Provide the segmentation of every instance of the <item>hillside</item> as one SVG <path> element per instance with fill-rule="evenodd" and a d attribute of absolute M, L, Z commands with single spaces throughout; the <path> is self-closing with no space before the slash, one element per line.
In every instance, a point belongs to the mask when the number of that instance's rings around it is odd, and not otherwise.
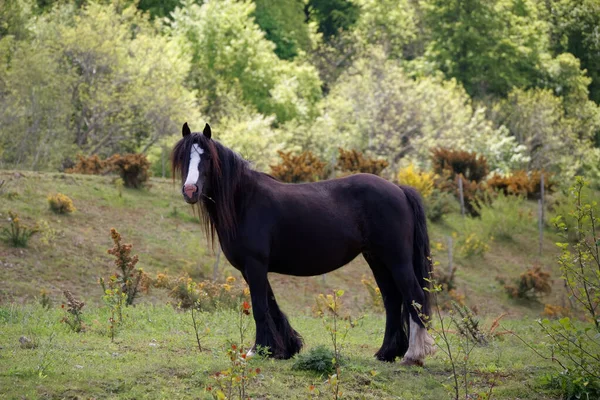
<path fill-rule="evenodd" d="M 4 277 L 0 283 L 0 302 L 30 302 L 45 288 L 57 301 L 63 289 L 68 289 L 94 303 L 100 303 L 101 289 L 97 283 L 98 277 L 109 275 L 113 268 L 111 257 L 106 252 L 112 245 L 108 231 L 114 226 L 122 235 L 125 243 L 133 243 L 133 253 L 139 255 L 141 267 L 153 276 L 162 271 L 175 276 L 186 273 L 196 280 L 212 278 L 215 255 L 205 239 L 203 230 L 192 210 L 181 198 L 178 186 L 169 179 L 151 178 L 151 188 L 141 190 L 119 189 L 113 184 L 114 177 L 25 172 L 0 171 L 0 180 L 5 180 L 0 206 L 3 222 L 9 210 L 16 212 L 27 225 L 46 224 L 46 231 L 33 237 L 29 248 L 15 249 L 0 242 L 0 257 Z M 461 258 L 459 254 L 455 255 L 457 290 L 465 294 L 467 304 L 476 305 L 480 314 L 493 317 L 507 311 L 514 319 L 522 316 L 537 317 L 543 309 L 543 303 L 510 300 L 496 277 L 516 278 L 527 268 L 538 263 L 551 272 L 554 282 L 553 293 L 542 301 L 558 305 L 563 291 L 555 258 L 558 253 L 554 243 L 557 239 L 549 228 L 545 233 L 543 257 L 539 260 L 536 221 L 531 217 L 530 224 L 510 240 L 495 239 L 488 243 L 489 249 L 483 257 Z M 292 312 L 309 312 L 315 295 L 334 289 L 345 289 L 356 310 L 364 309 L 368 300 L 368 294 L 360 279 L 372 275 L 363 257 L 358 257 L 350 265 L 323 277 L 301 278 L 271 274 L 274 290 L 285 310 Z M 448 257 L 445 247 L 447 238 L 464 230 L 462 218 L 453 214 L 440 224 L 429 224 L 434 259 L 442 270 L 447 269 Z M 47 195 L 61 192 L 72 199 L 77 210 L 71 215 L 57 215 L 48 208 Z M 229 274 L 240 276 L 222 257 L 218 277 L 222 279 Z M 160 291 L 153 290 L 142 300 L 163 304 L 167 299 Z M 535 215 L 535 204 L 526 204 L 524 215 Z"/>

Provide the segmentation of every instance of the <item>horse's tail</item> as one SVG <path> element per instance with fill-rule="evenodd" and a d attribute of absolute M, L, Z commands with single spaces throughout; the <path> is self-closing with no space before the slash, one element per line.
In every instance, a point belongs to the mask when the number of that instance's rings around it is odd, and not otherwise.
<path fill-rule="evenodd" d="M 420 195 L 414 187 L 399 185 L 405 194 L 408 201 L 413 211 L 414 219 L 414 233 L 413 256 L 413 268 L 419 284 L 421 288 L 430 288 L 430 281 L 432 270 L 432 259 L 431 261 L 429 238 L 427 228 L 427 223 L 422 200 Z M 420 313 L 430 317 L 430 292 L 424 289 L 425 300 Z"/>

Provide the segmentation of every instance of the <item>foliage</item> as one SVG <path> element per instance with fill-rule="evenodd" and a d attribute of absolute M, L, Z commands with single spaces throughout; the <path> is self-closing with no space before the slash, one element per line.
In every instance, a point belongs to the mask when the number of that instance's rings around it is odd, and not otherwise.
<path fill-rule="evenodd" d="M 54 212 L 58 214 L 68 214 L 74 212 L 76 209 L 73 204 L 72 200 L 68 196 L 58 193 L 54 195 L 49 195 L 47 198 L 50 209 Z"/>
<path fill-rule="evenodd" d="M 308 50 L 310 45 L 309 29 L 307 24 L 304 23 L 306 18 L 304 11 L 304 2 L 299 0 L 256 0 L 255 18 L 256 22 L 265 33 L 267 39 L 276 44 L 274 51 L 280 59 L 291 59 L 298 55 L 299 52 Z"/>
<path fill-rule="evenodd" d="M 73 332 L 79 333 L 85 331 L 85 324 L 83 323 L 82 316 L 83 314 L 82 309 L 86 303 L 76 300 L 72 293 L 68 290 L 64 290 L 63 293 L 67 300 L 66 311 L 68 315 L 62 318 L 61 322 L 65 323 Z M 62 308 L 65 309 L 65 304 L 62 304 Z"/>
<path fill-rule="evenodd" d="M 182 119 L 196 119 L 193 93 L 182 86 L 190 67 L 189 56 L 181 52 L 177 40 L 159 33 L 156 25 L 151 24 L 146 16 L 131 6 L 127 7 L 93 2 L 76 9 L 70 4 L 60 4 L 32 22 L 32 40 L 15 42 L 0 59 L 0 80 L 4 85 L 0 118 L 3 128 L 0 134 L 0 142 L 6 150 L 1 156 L 2 161 L 12 165 L 31 168 L 57 167 L 65 157 L 71 157 L 78 153 L 109 155 L 119 152 L 130 152 L 153 143 L 163 134 L 177 132 Z"/>
<path fill-rule="evenodd" d="M 290 152 L 279 151 L 278 153 L 282 160 L 280 164 L 275 165 L 271 165 L 271 175 L 277 179 L 289 183 L 312 182 L 320 180 L 325 178 L 325 168 L 327 163 L 320 160 L 311 151 L 305 151 L 296 157 Z"/>
<path fill-rule="evenodd" d="M 528 210 L 526 201 L 524 198 L 516 196 L 507 196 L 500 192 L 491 202 L 482 202 L 476 206 L 476 211 L 480 218 L 479 226 L 481 231 L 484 236 L 507 240 L 513 240 L 515 235 L 532 230 L 535 225 L 533 215 L 531 209 Z"/>
<path fill-rule="evenodd" d="M 367 173 L 376 175 L 380 175 L 381 173 L 389 164 L 386 160 L 369 158 L 364 156 L 363 153 L 355 150 L 345 150 L 339 147 L 339 157 L 335 168 L 339 170 L 343 173 L 353 174 L 360 173 Z"/>
<path fill-rule="evenodd" d="M 462 193 L 466 211 L 471 215 L 475 216 L 479 215 L 478 206 L 481 200 L 485 198 L 487 189 L 483 183 L 483 179 L 487 176 L 488 172 L 487 160 L 484 157 L 473 152 L 469 152 L 442 148 L 438 148 L 432 151 L 432 156 L 433 170 L 437 176 L 435 184 L 438 189 L 444 192 L 450 193 L 460 200 L 460 180 L 462 180 Z"/>
<path fill-rule="evenodd" d="M 17 214 L 9 210 L 9 215 L 8 220 L 11 227 L 8 228 L 4 226 L 0 232 L 0 239 L 5 242 L 14 247 L 27 247 L 30 238 L 40 230 L 36 227 L 29 227 L 21 223 L 21 220 Z"/>
<path fill-rule="evenodd" d="M 317 21 L 318 27 L 318 31 L 321 32 L 326 40 L 330 40 L 342 31 L 347 30 L 355 23 L 360 13 L 359 7 L 353 1 L 347 0 L 308 0 L 307 4 L 309 13 L 311 20 Z"/>
<path fill-rule="evenodd" d="M 249 319 L 251 304 L 241 298 L 237 308 L 237 319 L 236 323 L 239 335 L 239 342 L 230 343 L 227 350 L 227 356 L 230 362 L 228 368 L 214 374 L 212 377 L 215 387 L 209 386 L 205 389 L 210 393 L 214 399 L 232 399 L 235 397 L 241 400 L 248 399 L 247 391 L 250 383 L 259 380 L 261 371 L 260 368 L 251 368 L 249 365 L 248 349 L 245 344 L 246 335 L 249 325 Z"/>
<path fill-rule="evenodd" d="M 488 243 L 486 239 L 482 239 L 477 233 L 468 233 L 461 237 L 458 241 L 459 251 L 459 255 L 465 258 L 483 257 L 485 253 L 489 251 L 489 247 Z"/>
<path fill-rule="evenodd" d="M 506 172 L 524 163 L 523 150 L 504 127 L 496 128 L 485 118 L 485 109 L 473 107 L 467 94 L 455 81 L 447 81 L 434 76 L 425 76 L 414 79 L 408 76 L 398 61 L 387 60 L 380 48 L 375 48 L 360 57 L 341 75 L 323 103 L 323 113 L 305 133 L 303 147 L 311 150 L 329 160 L 339 147 L 356 149 L 386 159 L 396 168 L 401 159 L 406 158 L 422 168 L 429 166 L 431 150 L 438 147 L 450 147 L 480 154 L 486 157 L 492 169 Z"/>
<path fill-rule="evenodd" d="M 140 188 L 146 185 L 149 178 L 149 173 L 150 163 L 144 154 L 126 154 L 122 155 L 116 154 L 107 159 L 105 162 L 118 172 L 126 187 L 133 188 Z"/>
<path fill-rule="evenodd" d="M 403 185 L 413 186 L 420 194 L 425 201 L 429 197 L 434 193 L 434 184 L 435 174 L 431 172 L 418 171 L 415 167 L 415 165 L 411 163 L 407 167 L 399 169 L 396 177 L 398 182 Z"/>
<path fill-rule="evenodd" d="M 547 39 L 545 35 L 548 24 L 540 18 L 539 2 L 532 0 L 525 0 L 516 2 L 509 0 L 491 0 L 487 1 L 471 0 L 464 1 L 428 0 L 424 9 L 424 16 L 431 39 L 428 47 L 427 58 L 435 63 L 447 76 L 456 78 L 463 84 L 468 93 L 475 96 L 496 95 L 506 95 L 512 87 L 524 87 L 540 77 L 539 65 L 541 60 L 547 57 Z"/>
<path fill-rule="evenodd" d="M 121 244 L 121 235 L 117 232 L 115 228 L 111 228 L 110 232 L 112 240 L 114 244 L 107 252 L 115 257 L 114 264 L 118 270 L 106 281 L 102 278 L 99 280 L 106 295 L 112 296 L 123 297 L 126 306 L 132 305 L 140 293 L 148 290 L 149 278 L 142 268 L 135 268 L 139 260 L 138 255 L 130 256 L 132 244 Z"/>
<path fill-rule="evenodd" d="M 107 164 L 106 160 L 102 160 L 97 154 L 86 157 L 78 153 L 77 157 L 77 161 L 73 167 L 65 170 L 66 173 L 82 174 L 95 175 L 101 175 L 105 173 L 110 169 Z"/>
<path fill-rule="evenodd" d="M 513 195 L 525 197 L 531 200 L 540 198 L 541 190 L 541 176 L 544 175 L 544 189 L 545 193 L 552 193 L 555 189 L 555 183 L 552 174 L 538 170 L 528 171 L 522 170 L 518 170 L 509 175 L 504 176 L 497 174 L 492 175 L 487 181 L 487 185 L 492 189 L 500 191 L 506 195 Z"/>
<path fill-rule="evenodd" d="M 529 300 L 536 299 L 540 296 L 549 294 L 551 291 L 551 282 L 550 273 L 542 270 L 541 265 L 534 265 L 521 274 L 519 278 L 515 280 L 513 284 L 508 283 L 504 285 L 504 287 L 508 295 L 512 298 L 528 299 Z"/>
<path fill-rule="evenodd" d="M 238 283 L 234 276 L 229 276 L 223 284 L 212 280 L 205 280 L 201 282 L 194 282 L 192 278 L 184 275 L 174 279 L 163 273 L 159 273 L 154 281 L 154 286 L 158 288 L 163 288 L 169 290 L 169 297 L 176 301 L 176 306 L 184 310 L 193 308 L 199 311 L 206 312 L 214 312 L 221 309 L 236 309 L 240 298 L 249 299 L 249 291 L 246 285 Z"/>
<path fill-rule="evenodd" d="M 319 345 L 306 352 L 297 355 L 292 368 L 294 370 L 312 371 L 321 374 L 331 375 L 335 369 L 335 365 L 333 361 L 335 358 L 335 354 L 331 349 L 324 345 Z"/>
<path fill-rule="evenodd" d="M 460 206 L 453 194 L 434 188 L 430 195 L 424 198 L 424 202 L 427 218 L 432 222 L 437 222 L 442 220 L 446 216 L 452 213 L 460 212 Z"/>
<path fill-rule="evenodd" d="M 265 115 L 275 114 L 279 123 L 294 119 L 309 119 L 314 117 L 316 112 L 316 103 L 321 97 L 320 82 L 316 70 L 308 64 L 300 61 L 288 61 L 279 59 L 274 52 L 276 46 L 267 39 L 252 17 L 256 9 L 254 2 L 229 0 L 214 2 L 209 2 L 199 5 L 192 0 L 186 0 L 172 14 L 173 18 L 168 31 L 170 35 L 180 41 L 192 57 L 192 66 L 188 80 L 197 92 L 202 113 L 219 118 L 228 115 L 230 109 L 240 102 Z"/>

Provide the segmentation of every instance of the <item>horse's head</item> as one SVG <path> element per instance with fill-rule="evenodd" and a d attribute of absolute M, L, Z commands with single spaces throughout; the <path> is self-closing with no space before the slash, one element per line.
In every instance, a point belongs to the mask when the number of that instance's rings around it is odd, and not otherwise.
<path fill-rule="evenodd" d="M 194 204 L 198 202 L 201 195 L 206 188 L 206 182 L 212 167 L 211 160 L 215 155 L 215 147 L 211 140 L 211 130 L 210 125 L 206 124 L 202 133 L 192 133 L 187 123 L 184 123 L 182 130 L 182 138 L 175 146 L 172 153 L 172 157 L 173 177 L 180 171 L 182 183 L 182 193 L 186 202 L 190 204 Z"/>

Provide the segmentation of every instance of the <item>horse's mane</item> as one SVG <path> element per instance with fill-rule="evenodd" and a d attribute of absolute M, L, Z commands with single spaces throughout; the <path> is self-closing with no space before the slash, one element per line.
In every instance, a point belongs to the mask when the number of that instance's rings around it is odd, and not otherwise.
<path fill-rule="evenodd" d="M 195 142 L 206 151 L 203 156 L 208 156 L 210 165 L 204 185 L 204 193 L 201 193 L 197 206 L 198 212 L 207 234 L 214 246 L 215 232 L 225 236 L 219 239 L 232 238 L 236 235 L 238 216 L 238 211 L 235 206 L 236 194 L 244 182 L 250 167 L 249 163 L 236 153 L 218 142 L 207 138 L 202 133 L 191 133 L 179 141 L 175 146 L 171 154 L 172 172 L 173 180 L 179 172 L 182 176 L 187 176 L 191 149 Z"/>

